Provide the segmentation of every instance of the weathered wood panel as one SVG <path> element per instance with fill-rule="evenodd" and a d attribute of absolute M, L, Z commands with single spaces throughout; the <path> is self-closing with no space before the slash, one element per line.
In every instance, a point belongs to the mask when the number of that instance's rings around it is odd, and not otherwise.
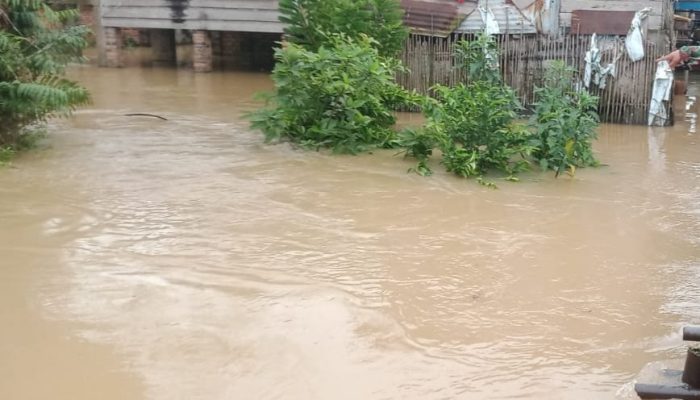
<path fill-rule="evenodd" d="M 278 20 L 278 4 L 277 0 L 163 0 L 103 0 L 100 9 L 103 26 L 110 27 L 171 29 L 205 30 L 282 33 L 284 27 Z"/>
<path fill-rule="evenodd" d="M 184 17 L 186 22 L 191 20 L 206 21 L 244 21 L 273 22 L 277 22 L 278 12 L 275 10 L 261 10 L 214 8 L 198 8 L 184 11 Z M 105 17 L 111 19 L 150 19 L 170 21 L 173 13 L 172 10 L 160 7 L 136 7 L 134 8 L 122 8 L 116 9 L 110 12 Z"/>
<path fill-rule="evenodd" d="M 572 20 L 572 31 L 579 34 L 617 35 L 627 35 L 630 28 L 630 21 L 632 21 L 635 15 L 635 11 L 620 11 L 586 10 L 574 10 Z"/>
<path fill-rule="evenodd" d="M 199 29 L 281 33 L 284 27 L 278 20 L 278 0 L 105 0 L 101 0 L 101 10 L 103 26 L 175 29 Z M 671 0 L 561 0 L 560 25 L 567 28 L 571 27 L 571 13 L 575 10 L 603 10 L 638 11 L 645 7 L 650 7 L 654 10 L 648 19 L 647 28 L 651 30 L 662 29 L 664 22 L 664 8 Z M 173 10 L 182 6 L 181 21 L 176 21 L 172 18 Z M 518 1 L 519 6 L 531 1 L 531 0 Z"/>
<path fill-rule="evenodd" d="M 175 25 L 164 23 L 160 20 L 138 19 L 115 19 L 105 20 L 105 26 L 110 27 L 130 28 L 141 29 L 172 29 L 195 30 L 222 31 L 227 31 L 261 33 L 277 33 L 282 34 L 282 27 L 276 23 L 269 23 L 253 21 L 187 21 L 183 23 Z"/>
<path fill-rule="evenodd" d="M 165 0 L 101 0 L 102 5 L 108 6 L 127 7 L 142 7 L 140 6 L 150 7 L 155 6 L 170 7 L 174 4 L 182 4 L 190 8 L 233 8 L 256 9 L 278 9 L 278 0 L 182 0 L 178 1 L 172 0 L 171 1 Z"/>
<path fill-rule="evenodd" d="M 662 13 L 662 5 L 665 0 L 562 0 L 561 5 L 561 11 L 570 13 L 574 10 L 606 10 L 629 11 L 638 11 L 646 7 L 651 7 L 657 15 Z"/>
<path fill-rule="evenodd" d="M 663 24 L 663 20 L 661 15 L 657 15 L 651 14 L 647 19 L 646 25 L 648 29 L 653 30 L 658 30 L 662 28 Z M 572 13 L 560 13 L 560 22 L 561 26 L 566 28 L 570 28 L 572 24 Z M 631 24 L 631 20 L 628 22 Z"/>
<path fill-rule="evenodd" d="M 521 36 L 500 35 L 497 39 L 501 55 L 500 64 L 504 82 L 515 89 L 524 107 L 531 108 L 535 102 L 535 89 L 542 84 L 546 67 L 554 60 L 564 61 L 578 71 L 577 80 L 581 79 L 585 66 L 584 57 L 590 45 L 590 35 L 569 35 L 558 38 L 537 35 Z M 608 78 L 606 89 L 592 88 L 591 93 L 600 97 L 599 110 L 602 121 L 612 123 L 645 124 L 648 112 L 656 65 L 655 60 L 670 49 L 650 42 L 646 44 L 646 58 L 633 64 L 624 53 L 623 39 L 615 38 L 600 44 L 604 64 L 615 62 L 617 76 Z M 436 84 L 451 86 L 468 81 L 465 70 L 457 66 L 453 55 L 454 47 L 459 40 L 469 39 L 469 36 L 454 35 L 445 39 L 440 39 L 412 36 L 407 43 L 401 59 L 410 72 L 397 76 L 398 83 L 409 89 L 414 89 L 423 94 L 430 94 L 430 88 Z"/>
<path fill-rule="evenodd" d="M 655 30 L 661 29 L 663 22 L 663 18 L 664 2 L 668 2 L 668 0 L 562 0 L 561 7 L 561 25 L 567 27 L 571 27 L 572 13 L 575 10 L 598 10 L 602 11 L 606 10 L 625 11 L 639 11 L 647 7 L 652 7 L 652 12 L 648 19 L 648 29 Z"/>

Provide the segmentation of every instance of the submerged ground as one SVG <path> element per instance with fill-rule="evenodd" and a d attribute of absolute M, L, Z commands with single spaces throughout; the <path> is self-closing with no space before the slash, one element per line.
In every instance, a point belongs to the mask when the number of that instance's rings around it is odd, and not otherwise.
<path fill-rule="evenodd" d="M 681 325 L 700 322 L 700 146 L 695 128 L 697 106 L 691 97 L 686 109 L 678 103 L 676 127 L 667 129 L 625 126 L 602 126 L 596 149 L 605 167 L 579 171 L 575 179 L 553 179 L 552 173 L 527 173 L 521 183 L 501 183 L 497 191 L 441 173 L 427 179 L 405 172 L 412 164 L 390 151 L 353 157 L 296 151 L 285 145 L 266 146 L 240 115 L 258 106 L 250 96 L 271 86 L 267 75 L 225 72 L 197 75 L 186 70 L 138 68 L 102 69 L 85 66 L 72 73 L 94 93 L 94 103 L 71 119 L 53 124 L 47 147 L 21 156 L 12 168 L 0 169 L 0 399 L 396 399 L 578 399 L 631 398 L 630 382 L 646 362 L 681 357 L 684 351 L 679 332 Z M 169 121 L 123 115 L 136 112 L 158 113 Z M 691 94 L 700 92 L 700 82 L 691 85 Z"/>

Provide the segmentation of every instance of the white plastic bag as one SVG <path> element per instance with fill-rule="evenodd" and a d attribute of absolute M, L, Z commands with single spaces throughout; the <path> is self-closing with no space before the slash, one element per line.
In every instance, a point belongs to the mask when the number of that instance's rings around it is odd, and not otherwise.
<path fill-rule="evenodd" d="M 613 62 L 604 67 L 601 63 L 601 53 L 597 43 L 597 36 L 594 32 L 591 39 L 590 47 L 585 56 L 585 67 L 583 81 L 585 88 L 589 89 L 592 84 L 602 89 L 605 89 L 607 85 L 607 77 L 610 76 L 615 77 L 616 70 L 615 65 L 620 58 L 619 54 L 613 61 Z"/>
<path fill-rule="evenodd" d="M 625 44 L 630 59 L 634 62 L 640 61 L 644 58 L 645 54 L 643 42 L 643 37 L 640 28 L 635 28 L 628 35 L 626 39 Z"/>
<path fill-rule="evenodd" d="M 645 55 L 644 46 L 644 40 L 641 27 L 643 20 L 648 17 L 649 13 L 653 10 L 649 7 L 648 7 L 636 13 L 625 41 L 625 45 L 629 56 L 632 61 L 636 62 L 643 59 Z"/>
<path fill-rule="evenodd" d="M 496 34 L 500 34 L 500 28 L 495 16 L 490 8 L 487 8 L 480 5 L 479 10 L 480 14 L 485 27 L 485 34 L 490 35 Z"/>
<path fill-rule="evenodd" d="M 600 52 L 597 46 L 597 36 L 595 33 L 592 35 L 590 47 L 585 56 L 585 60 L 584 81 L 584 85 L 586 88 L 590 88 L 590 85 L 598 66 L 600 65 Z"/>

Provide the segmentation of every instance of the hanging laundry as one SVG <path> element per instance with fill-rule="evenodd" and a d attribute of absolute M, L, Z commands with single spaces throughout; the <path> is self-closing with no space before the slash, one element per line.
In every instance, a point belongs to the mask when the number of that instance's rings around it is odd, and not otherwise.
<path fill-rule="evenodd" d="M 666 60 L 662 60 L 657 63 L 657 70 L 655 76 L 649 113 L 648 118 L 648 125 L 666 126 L 669 118 L 667 110 L 667 104 L 671 97 L 674 79 L 673 74 L 673 70 Z"/>
<path fill-rule="evenodd" d="M 636 62 L 644 58 L 645 54 L 644 45 L 644 38 L 642 32 L 642 21 L 648 17 L 652 10 L 652 8 L 648 7 L 640 11 L 638 11 L 632 21 L 631 26 L 625 41 L 625 45 L 629 56 L 632 61 Z"/>

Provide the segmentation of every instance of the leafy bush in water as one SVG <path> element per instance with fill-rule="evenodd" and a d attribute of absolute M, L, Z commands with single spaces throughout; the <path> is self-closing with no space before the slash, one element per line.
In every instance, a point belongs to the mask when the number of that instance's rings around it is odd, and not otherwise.
<path fill-rule="evenodd" d="M 380 57 L 372 39 L 364 35 L 356 39 L 337 35 L 332 37 L 328 45 L 323 45 L 315 53 L 293 43 L 276 51 L 277 63 L 272 75 L 276 89 L 271 98 L 274 106 L 257 112 L 251 116 L 253 127 L 263 131 L 268 141 L 287 140 L 311 148 L 329 148 L 342 153 L 357 153 L 370 147 L 389 146 L 395 140 L 395 133 L 392 128 L 396 121 L 392 110 L 399 105 L 415 100 L 412 95 L 398 86 L 394 80 L 394 75 L 401 67 L 397 61 Z"/>
<path fill-rule="evenodd" d="M 418 159 L 419 165 L 413 170 L 424 175 L 431 173 L 425 162 L 437 146 L 442 152 L 442 163 L 448 171 L 463 177 L 481 177 L 490 170 L 498 170 L 507 173 L 509 178 L 528 167 L 527 157 L 532 150 L 530 144 L 530 134 L 524 125 L 516 123 L 521 107 L 513 90 L 501 83 L 499 71 L 493 63 L 497 56 L 492 40 L 485 36 L 472 43 L 463 42 L 458 45 L 458 50 L 469 71 L 471 83 L 458 85 L 452 88 L 439 85 L 433 88 L 436 96 L 426 102 L 424 109 L 428 122 L 424 130 L 408 132 L 401 137 L 400 142 L 406 149 L 406 154 Z"/>
<path fill-rule="evenodd" d="M 403 11 L 398 0 L 280 0 L 279 4 L 280 12 L 280 21 L 286 24 L 285 32 L 286 38 L 289 42 L 300 45 L 309 50 L 316 51 L 323 45 L 328 44 L 333 34 L 343 34 L 356 40 L 363 34 L 377 39 L 373 44 L 382 56 L 395 56 L 402 50 L 404 42 L 408 36 L 408 30 L 403 23 Z"/>
<path fill-rule="evenodd" d="M 536 131 L 536 151 L 532 154 L 539 162 L 543 169 L 554 169 L 557 175 L 566 170 L 573 176 L 577 167 L 595 166 L 599 164 L 592 151 L 592 142 L 596 139 L 599 120 L 597 112 L 598 98 L 591 95 L 584 90 L 580 91 L 575 91 L 572 86 L 574 70 L 562 62 L 556 62 L 549 67 L 546 74 L 544 87 L 536 89 L 536 95 L 537 101 L 533 121 L 533 125 Z"/>
<path fill-rule="evenodd" d="M 424 109 L 428 119 L 427 129 L 442 139 L 443 164 L 449 171 L 463 177 L 481 176 L 490 170 L 499 170 L 511 176 L 527 168 L 528 164 L 526 158 L 531 150 L 529 143 L 529 133 L 524 126 L 515 122 L 519 115 L 520 106 L 512 89 L 485 81 L 475 81 L 468 85 L 461 84 L 453 88 L 438 86 L 435 89 L 438 99 Z"/>
<path fill-rule="evenodd" d="M 88 101 L 88 92 L 73 82 L 63 78 L 64 67 L 70 62 L 81 59 L 81 51 L 87 45 L 86 38 L 89 29 L 83 26 L 65 26 L 64 23 L 69 22 L 78 17 L 74 10 L 54 11 L 40 0 L 0 0 L 0 144 L 4 157 L 18 149 L 25 147 L 31 142 L 27 132 L 31 132 L 30 128 L 52 116 L 67 114 L 79 105 Z"/>

